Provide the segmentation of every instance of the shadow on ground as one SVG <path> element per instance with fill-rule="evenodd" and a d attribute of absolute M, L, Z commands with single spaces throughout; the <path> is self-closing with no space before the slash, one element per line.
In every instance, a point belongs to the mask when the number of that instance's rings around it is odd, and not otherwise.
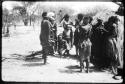
<path fill-rule="evenodd" d="M 26 63 L 28 64 L 24 64 L 21 66 L 26 66 L 30 67 L 41 66 L 46 65 L 43 63 Z"/>
<path fill-rule="evenodd" d="M 21 65 L 23 66 L 33 67 L 36 66 L 40 66 L 44 65 L 42 57 L 41 53 L 42 55 L 42 52 L 40 51 L 30 51 L 30 54 L 26 55 L 16 54 L 11 54 L 11 58 L 12 57 L 11 59 L 13 59 L 24 61 L 27 63 L 23 64 Z"/>
<path fill-rule="evenodd" d="M 11 58 L 14 59 L 23 60 L 27 61 L 32 60 L 37 60 L 41 59 L 42 55 L 42 51 L 29 51 L 29 54 L 25 55 L 21 54 L 14 53 L 16 54 L 10 54 Z M 36 58 L 36 56 L 37 56 L 37 57 Z"/>
<path fill-rule="evenodd" d="M 65 69 L 59 69 L 59 72 L 64 73 L 72 74 L 75 73 L 80 73 L 80 67 L 77 65 L 69 65 L 71 66 L 66 66 Z"/>
<path fill-rule="evenodd" d="M 64 73 L 72 74 L 75 73 L 86 73 L 86 70 L 83 70 L 83 72 L 80 72 L 80 66 L 78 65 L 69 65 L 71 66 L 66 66 L 65 69 L 59 69 L 59 72 Z M 96 72 L 96 73 L 105 72 L 104 70 L 99 70 L 101 69 L 96 68 L 93 66 L 89 68 L 89 73 Z"/>
<path fill-rule="evenodd" d="M 78 60 L 78 57 L 75 55 L 62 55 L 62 56 L 57 54 L 55 55 L 48 55 L 50 56 L 63 59 L 69 59 Z"/>
<path fill-rule="evenodd" d="M 10 55 L 12 59 L 23 60 L 30 62 L 31 61 L 32 62 L 33 61 L 37 61 L 38 59 L 38 61 L 42 59 L 42 51 L 41 50 L 39 51 L 29 51 L 29 54 L 23 55 L 25 54 L 16 54 L 18 53 L 10 54 Z M 49 55 L 49 56 L 63 59 L 73 59 L 77 60 L 79 58 L 74 55 L 67 55 L 69 56 L 65 55 L 66 56 L 61 56 L 57 54 L 55 55 Z"/>

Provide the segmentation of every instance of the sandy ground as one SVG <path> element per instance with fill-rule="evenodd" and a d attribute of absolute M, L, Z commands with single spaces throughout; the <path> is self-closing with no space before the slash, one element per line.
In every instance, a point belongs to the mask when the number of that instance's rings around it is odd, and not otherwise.
<path fill-rule="evenodd" d="M 39 26 L 35 26 L 35 30 L 34 31 L 33 27 L 28 26 L 28 27 L 21 26 L 14 30 L 12 31 L 17 32 L 15 36 L 14 34 L 10 37 L 2 38 L 2 80 L 5 81 L 9 81 L 28 82 L 69 82 L 82 82 L 101 83 L 120 83 L 124 80 L 115 80 L 111 77 L 113 76 L 111 73 L 111 72 L 104 70 L 106 71 L 101 71 L 97 70 L 91 65 L 90 69 L 90 73 L 86 73 L 84 72 L 80 73 L 79 62 L 75 59 L 73 59 L 73 57 L 64 58 L 60 58 L 58 55 L 54 56 L 48 56 L 47 64 L 45 65 L 43 65 L 43 60 L 41 59 L 41 55 L 37 55 L 32 59 L 25 59 L 27 55 L 31 54 L 33 50 L 34 51 L 39 51 L 42 49 L 39 40 Z M 69 52 L 73 55 L 75 54 L 75 50 L 74 48 Z"/>

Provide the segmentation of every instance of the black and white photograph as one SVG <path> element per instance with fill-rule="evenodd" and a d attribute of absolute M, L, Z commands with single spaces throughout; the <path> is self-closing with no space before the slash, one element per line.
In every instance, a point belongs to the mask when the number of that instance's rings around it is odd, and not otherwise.
<path fill-rule="evenodd" d="M 117 0 L 113 1 L 114 0 L 104 1 L 20 1 L 2 1 L 2 27 L 1 25 L 2 46 L 1 44 L 2 50 L 1 63 L 2 81 L 7 82 L 50 82 L 81 83 L 122 83 L 124 78 L 123 75 L 123 65 L 124 61 L 123 56 L 124 49 L 123 45 L 124 41 L 124 9 L 123 2 Z"/>

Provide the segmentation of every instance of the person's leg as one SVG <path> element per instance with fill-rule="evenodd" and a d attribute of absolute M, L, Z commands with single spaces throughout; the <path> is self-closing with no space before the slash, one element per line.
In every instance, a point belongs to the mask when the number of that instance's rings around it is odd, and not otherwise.
<path fill-rule="evenodd" d="M 46 56 L 47 58 L 46 52 L 44 47 L 43 49 L 43 54 L 42 58 L 44 59 L 44 64 L 46 64 Z"/>
<path fill-rule="evenodd" d="M 85 69 L 84 62 L 80 56 L 80 72 L 84 71 L 82 70 Z"/>
<path fill-rule="evenodd" d="M 44 64 L 46 64 L 47 60 L 47 55 L 49 55 L 50 49 L 49 51 L 50 46 L 46 46 L 44 47 L 43 48 L 43 54 Z"/>
<path fill-rule="evenodd" d="M 54 48 L 54 52 L 58 51 L 57 50 L 57 40 L 55 40 Z"/>
<path fill-rule="evenodd" d="M 86 61 L 86 63 L 87 73 L 89 73 L 89 68 L 90 58 L 88 57 Z"/>
<path fill-rule="evenodd" d="M 71 39 L 69 37 L 67 40 L 68 46 L 69 48 L 67 50 L 67 55 L 71 55 L 69 53 L 69 51 L 71 48 L 72 43 L 71 45 Z"/>
<path fill-rule="evenodd" d="M 42 55 L 44 56 L 44 64 L 46 64 L 47 59 L 47 55 L 46 54 Z"/>
<path fill-rule="evenodd" d="M 58 42 L 57 36 L 55 36 L 55 52 L 57 52 L 57 48 Z"/>
<path fill-rule="evenodd" d="M 64 57 L 66 57 L 67 54 L 68 56 L 69 47 L 68 40 L 69 39 L 65 38 L 66 42 L 66 46 L 65 49 L 66 49 L 64 53 Z"/>
<path fill-rule="evenodd" d="M 123 78 L 123 68 L 118 68 L 118 76 L 121 76 L 122 80 Z"/>
<path fill-rule="evenodd" d="M 118 69 L 118 73 L 116 75 L 115 73 L 113 77 L 116 81 L 117 80 L 123 79 L 123 69 Z"/>
<path fill-rule="evenodd" d="M 78 47 L 76 46 L 75 45 L 76 49 L 76 56 L 78 56 Z"/>
<path fill-rule="evenodd" d="M 113 63 L 112 67 L 112 71 L 114 75 L 113 78 L 117 80 L 123 79 L 123 69 L 119 67 L 118 66 L 116 63 Z"/>

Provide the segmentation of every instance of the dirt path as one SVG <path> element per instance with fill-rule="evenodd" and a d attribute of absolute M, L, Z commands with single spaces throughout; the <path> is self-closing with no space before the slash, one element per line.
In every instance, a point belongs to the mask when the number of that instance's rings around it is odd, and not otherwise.
<path fill-rule="evenodd" d="M 33 29 L 27 29 L 26 31 L 30 32 L 26 34 L 22 34 L 14 37 L 15 36 L 8 38 L 2 38 L 2 60 L 3 58 L 2 65 L 2 80 L 5 81 L 28 81 L 33 82 L 31 81 L 40 82 L 95 82 L 114 83 L 118 83 L 123 81 L 121 80 L 115 80 L 111 77 L 113 76 L 110 72 L 106 71 L 99 71 L 93 68 L 93 67 L 91 64 L 90 73 L 88 73 L 88 74 L 84 72 L 82 73 L 79 72 L 79 62 L 76 60 L 72 58 L 60 58 L 57 54 L 54 58 L 54 56 L 48 56 L 47 64 L 45 65 L 43 65 L 43 60 L 41 59 L 41 55 L 36 55 L 38 56 L 32 59 L 27 59 L 26 61 L 25 56 L 32 53 L 30 52 L 33 51 L 38 51 L 42 49 L 40 45 L 39 38 L 39 29 L 34 31 L 31 30 Z M 74 49 L 72 49 L 71 54 L 74 54 Z"/>

